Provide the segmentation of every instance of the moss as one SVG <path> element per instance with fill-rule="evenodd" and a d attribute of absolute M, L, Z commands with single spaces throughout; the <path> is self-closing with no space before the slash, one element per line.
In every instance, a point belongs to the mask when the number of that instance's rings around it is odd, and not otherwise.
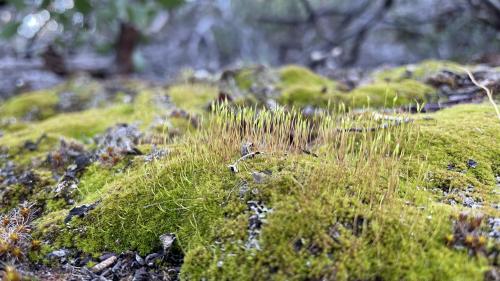
<path fill-rule="evenodd" d="M 283 67 L 279 70 L 281 79 L 280 87 L 285 88 L 295 86 L 308 87 L 312 87 L 319 90 L 325 88 L 327 92 L 334 90 L 336 87 L 336 82 L 333 81 L 327 78 L 314 73 L 306 68 L 294 65 L 291 65 Z"/>
<path fill-rule="evenodd" d="M 173 86 L 168 89 L 168 94 L 171 98 L 172 102 L 178 107 L 187 110 L 195 112 L 202 112 L 210 103 L 216 99 L 218 95 L 218 91 L 215 87 L 207 85 L 201 84 L 182 84 Z"/>
<path fill-rule="evenodd" d="M 278 86 L 282 90 L 282 95 L 279 101 L 285 104 L 299 107 L 303 107 L 307 105 L 319 106 L 323 106 L 327 104 L 329 99 L 333 93 L 336 93 L 336 83 L 328 78 L 320 76 L 305 68 L 292 65 L 291 66 L 287 66 L 280 69 L 280 74 L 281 80 Z"/>
<path fill-rule="evenodd" d="M 238 87 L 243 90 L 249 90 L 254 82 L 255 76 L 255 72 L 253 69 L 243 69 L 237 73 L 235 77 L 235 80 Z"/>
<path fill-rule="evenodd" d="M 260 198 L 274 210 L 269 214 L 260 232 L 260 250 L 244 248 L 247 237 L 247 222 L 249 215 L 228 218 L 224 228 L 217 233 L 217 244 L 201 246 L 187 253 L 182 270 L 182 277 L 187 280 L 196 279 L 233 280 L 301 280 L 305 279 L 366 280 L 378 279 L 387 280 L 402 280 L 453 279 L 459 276 L 469 279 L 477 279 L 487 267 L 487 259 L 471 260 L 465 252 L 458 252 L 448 248 L 442 239 L 449 231 L 449 217 L 454 211 L 448 207 L 430 203 L 424 212 L 397 199 L 383 203 L 384 207 L 372 206 L 358 197 L 364 185 L 368 189 L 367 181 L 375 181 L 374 186 L 384 188 L 383 167 L 378 172 L 380 177 L 366 177 L 343 170 L 335 162 L 324 159 L 310 160 L 299 157 L 286 160 L 287 167 L 293 167 L 294 160 L 298 161 L 296 168 L 286 168 L 266 184 L 253 186 L 268 195 Z M 357 188 L 356 194 L 350 194 L 349 188 L 350 183 Z M 267 166 L 281 165 L 267 161 Z M 288 182 L 289 177 L 296 179 Z"/>
<path fill-rule="evenodd" d="M 38 120 L 42 120 L 52 116 L 56 113 L 56 106 L 59 100 L 57 93 L 52 90 L 47 91 L 40 91 L 19 95 L 8 100 L 2 105 L 0 105 L 0 118 L 6 118 L 10 117 L 21 118 L 26 118 L 29 114 L 32 119 Z"/>
<path fill-rule="evenodd" d="M 325 93 L 321 87 L 313 88 L 298 86 L 284 89 L 280 98 L 280 102 L 290 106 L 300 107 L 298 108 L 304 107 L 308 105 L 317 106 L 323 107 L 327 105 L 329 100 L 330 96 Z"/>
<path fill-rule="evenodd" d="M 0 146 L 4 146 L 9 148 L 9 153 L 14 156 L 12 160 L 21 165 L 29 164 L 33 158 L 41 157 L 44 158 L 49 151 L 57 145 L 61 137 L 75 139 L 86 142 L 98 133 L 102 132 L 108 127 L 120 122 L 126 122 L 131 121 L 131 116 L 134 111 L 130 105 L 119 105 L 117 106 L 101 109 L 93 109 L 81 112 L 61 114 L 39 122 L 28 123 L 24 129 L 10 133 L 0 139 Z M 23 145 L 27 141 L 35 141 L 45 134 L 46 137 L 42 138 L 37 150 L 33 151 L 26 150 Z"/>
<path fill-rule="evenodd" d="M 154 163 L 148 166 L 140 167 L 124 176 L 104 184 L 100 189 L 102 202 L 98 206 L 89 216 L 80 221 L 78 219 L 73 223 L 86 225 L 86 233 L 82 236 L 76 236 L 71 242 L 85 251 L 92 252 L 107 250 L 118 251 L 129 249 L 136 249 L 143 253 L 150 252 L 159 246 L 159 236 L 167 232 L 175 232 L 183 249 L 189 249 L 196 243 L 202 243 L 211 234 L 213 225 L 223 216 L 218 204 L 222 198 L 222 190 L 225 185 L 224 174 L 228 175 L 224 166 L 217 167 L 210 165 L 204 159 L 196 157 L 190 159 L 181 156 L 177 156 L 165 163 Z"/>
<path fill-rule="evenodd" d="M 380 71 L 374 74 L 375 81 L 376 80 L 395 81 L 399 81 L 407 79 L 413 79 L 422 81 L 426 78 L 442 70 L 447 70 L 459 72 L 463 72 L 459 64 L 449 61 L 427 60 L 417 64 L 402 66 Z"/>
<path fill-rule="evenodd" d="M 492 192 L 494 167 L 498 166 L 499 147 L 488 148 L 500 135 L 492 109 L 481 104 L 454 108 L 430 115 L 434 120 L 419 119 L 414 127 L 415 133 L 403 132 L 408 137 L 419 136 L 418 143 L 400 142 L 405 152 L 402 160 L 387 156 L 385 152 L 366 158 L 352 152 L 343 155 L 343 160 L 329 154 L 320 154 L 318 158 L 306 154 L 275 152 L 242 163 L 238 174 L 231 174 L 225 165 L 238 154 L 239 145 L 225 146 L 218 135 L 207 136 L 195 134 L 180 141 L 175 152 L 163 160 L 144 165 L 137 165 L 119 176 L 100 171 L 98 166 L 90 167 L 82 179 L 83 203 L 101 198 L 99 205 L 84 218 L 74 218 L 69 226 L 63 227 L 56 240 L 57 245 L 74 246 L 94 255 L 102 251 L 120 251 L 136 249 L 144 254 L 160 247 L 158 237 L 167 231 L 177 234 L 179 247 L 185 255 L 182 273 L 183 279 L 234 280 L 285 280 L 296 279 L 381 280 L 478 279 L 488 267 L 488 259 L 482 256 L 470 257 L 467 252 L 449 248 L 443 238 L 451 232 L 451 217 L 461 209 L 431 199 L 435 196 L 432 185 L 426 185 L 428 171 L 445 173 L 447 178 L 454 176 L 455 171 L 449 172 L 446 167 L 450 161 L 459 164 L 471 157 L 478 162 L 477 167 L 459 175 L 452 184 L 458 187 L 470 182 L 477 184 L 478 190 L 484 193 L 484 204 L 498 200 Z M 273 210 L 267 212 L 256 237 L 260 248 L 248 248 L 250 218 L 254 213 L 247 205 L 248 200 L 258 202 Z M 270 175 L 261 183 L 254 182 L 251 171 L 271 171 Z M 424 163 L 423 173 L 411 170 Z M 239 190 L 243 184 L 250 192 L 242 194 Z M 454 131 L 460 131 L 456 137 L 448 137 Z M 482 124 L 479 131 L 475 124 Z"/>
<path fill-rule="evenodd" d="M 349 93 L 348 99 L 353 101 L 349 104 L 354 107 L 370 106 L 375 108 L 403 106 L 407 105 L 433 101 L 436 101 L 437 97 L 436 90 L 418 81 L 410 80 L 405 79 L 399 82 L 387 82 L 389 83 L 380 82 L 358 87 Z"/>
<path fill-rule="evenodd" d="M 495 176 L 500 174 L 500 129 L 493 110 L 487 105 L 459 106 L 428 115 L 414 115 L 414 124 L 357 134 L 337 133 L 329 143 L 318 137 L 310 147 L 318 156 L 302 153 L 301 137 L 309 139 L 309 132 L 299 131 L 308 124 L 285 112 L 243 114 L 233 120 L 230 115 L 208 116 L 202 130 L 195 130 L 187 119 L 177 118 L 168 121 L 183 132 L 165 148 L 172 152 L 160 160 L 144 163 L 140 157 L 112 168 L 105 168 L 96 163 L 88 167 L 80 178 L 78 204 L 100 202 L 84 218 L 74 217 L 68 225 L 63 222 L 70 209 L 62 202 L 48 197 L 46 190 L 36 189 L 46 204 L 45 213 L 37 222 L 33 236 L 51 242 L 43 252 L 62 247 L 74 247 L 94 256 L 104 251 L 138 250 L 142 255 L 159 249 L 159 235 L 173 232 L 177 237 L 175 248 L 185 255 L 181 275 L 186 280 L 315 280 L 473 280 L 481 278 L 492 262 L 482 255 L 470 256 L 466 251 L 448 247 L 444 238 L 452 232 L 452 216 L 467 208 L 460 205 L 452 206 L 444 200 L 452 196 L 459 201 L 460 192 L 470 192 L 472 197 L 481 199 L 483 214 L 499 217 L 498 210 L 489 207 L 499 201 L 495 188 Z M 142 121 L 141 127 L 145 129 L 162 110 L 154 104 L 157 88 L 139 91 L 133 103 L 57 115 L 35 122 L 28 123 L 1 138 L 0 145 L 8 147 L 16 163 L 29 164 L 32 158 L 41 158 L 58 144 L 60 137 L 76 139 L 84 142 L 117 122 Z M 349 94 L 337 91 L 335 82 L 300 68 L 293 66 L 281 69 L 282 103 L 299 106 L 346 103 L 355 106 L 396 106 L 433 99 L 433 90 L 415 80 L 401 79 L 359 87 Z M 200 84 L 182 84 L 169 88 L 172 101 L 182 108 L 198 113 L 218 94 L 215 88 Z M 239 173 L 231 173 L 226 166 L 239 157 L 240 144 L 245 140 L 253 141 L 262 154 L 238 163 Z M 21 148 L 25 140 L 35 140 L 44 133 L 48 136 L 41 142 L 37 151 L 27 152 Z M 266 172 L 262 181 L 253 180 L 252 172 Z M 252 203 L 262 207 L 257 223 Z M 334 131 L 338 125 L 334 120 L 324 130 Z M 152 149 L 149 144 L 141 144 L 140 149 L 146 152 Z M 349 125 L 356 125 L 357 120 L 348 120 Z M 35 254 L 32 259 L 44 259 Z"/>
<path fill-rule="evenodd" d="M 335 106 L 340 104 L 344 104 L 353 108 L 369 106 L 377 108 L 386 107 L 394 107 L 426 102 L 437 101 L 437 97 L 436 90 L 418 81 L 407 79 L 401 79 L 391 82 L 380 81 L 358 87 L 350 92 L 342 92 L 337 90 L 338 84 L 334 81 L 328 79 L 315 74 L 308 70 L 295 66 L 289 66 L 281 69 L 282 79 L 280 86 L 282 89 L 282 94 L 280 101 L 285 104 L 300 107 L 304 107 L 308 105 L 319 107 Z"/>
<path fill-rule="evenodd" d="M 302 107 L 309 105 L 320 107 L 337 106 L 335 105 L 344 104 L 353 108 L 365 107 L 368 106 L 376 108 L 389 107 L 397 107 L 437 100 L 437 95 L 434 89 L 420 82 L 412 80 L 404 80 L 400 82 L 380 82 L 359 87 L 347 93 L 337 92 L 328 92 L 323 88 L 317 88 L 298 86 L 293 86 L 284 90 L 281 98 L 281 102 L 290 105 Z"/>
<path fill-rule="evenodd" d="M 496 184 L 495 176 L 499 174 L 500 156 L 500 147 L 495 140 L 500 139 L 500 128 L 493 109 L 487 104 L 482 105 L 463 105 L 444 110 L 432 115 L 432 120 L 425 120 L 419 121 L 421 128 L 421 140 L 418 147 L 421 161 L 425 161 L 428 166 L 426 177 L 426 186 L 443 189 L 447 191 L 454 190 L 464 190 L 470 187 L 474 187 L 474 193 L 483 199 L 483 204 L 487 206 L 498 200 L 498 196 L 493 193 Z M 473 160 L 477 164 L 472 166 L 468 165 L 468 160 Z"/>

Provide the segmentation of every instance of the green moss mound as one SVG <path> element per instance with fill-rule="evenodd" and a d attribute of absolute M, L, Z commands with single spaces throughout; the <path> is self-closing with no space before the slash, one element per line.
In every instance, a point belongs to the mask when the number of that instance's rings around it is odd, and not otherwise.
<path fill-rule="evenodd" d="M 419 116 L 415 124 L 369 133 L 340 135 L 315 148 L 318 158 L 295 149 L 284 151 L 286 137 L 280 135 L 281 129 L 290 125 L 286 122 L 269 135 L 261 135 L 259 128 L 241 132 L 233 122 L 221 127 L 211 127 L 182 141 L 167 158 L 146 165 L 137 164 L 119 177 L 104 173 L 98 176 L 95 169 L 82 181 L 86 191 L 80 203 L 89 203 L 101 199 L 99 206 L 83 219 L 74 218 L 56 239 L 60 245 L 71 246 L 96 254 L 105 251 L 122 251 L 134 248 L 145 254 L 160 247 L 159 235 L 166 233 L 175 233 L 179 247 L 185 255 L 182 273 L 183 279 L 240 280 L 336 279 L 341 280 L 363 279 L 404 280 L 441 279 L 478 279 L 489 267 L 490 262 L 484 255 L 470 256 L 466 250 L 458 250 L 448 246 L 444 238 L 452 232 L 452 217 L 467 207 L 449 205 L 435 189 L 452 182 L 438 182 L 427 175 L 445 172 L 449 163 L 463 163 L 471 157 L 477 161 L 477 167 L 466 172 L 446 176 L 457 179 L 455 188 L 463 188 L 469 181 L 475 184 L 484 206 L 489 206 L 500 199 L 495 194 L 493 176 L 498 172 L 499 148 L 494 141 L 500 137 L 500 129 L 491 109 L 483 104 L 458 107 L 427 116 Z M 258 144 L 257 148 L 267 152 L 262 155 L 242 162 L 236 174 L 230 172 L 227 165 L 238 158 L 240 140 L 260 137 L 268 138 L 266 142 Z M 272 116 L 261 112 L 255 124 L 264 123 Z M 498 211 L 485 207 L 481 212 L 498 217 Z M 266 171 L 263 180 L 255 180 L 253 173 Z M 217 122 L 227 123 L 227 115 L 221 115 Z M 244 120 L 256 115 L 241 113 Z M 455 122 L 469 115 L 469 122 Z M 344 147 L 342 139 L 352 146 Z M 257 217 L 259 226 L 252 226 Z M 475 124 L 482 124 L 480 132 Z M 449 137 L 458 131 L 457 137 Z M 293 142 L 301 142 L 301 136 Z"/>
<path fill-rule="evenodd" d="M 393 81 L 400 81 L 406 79 L 413 79 L 423 81 L 428 77 L 435 74 L 440 71 L 444 70 L 448 70 L 461 73 L 463 71 L 462 67 L 458 64 L 453 62 L 447 61 L 431 60 L 427 60 L 416 64 L 408 65 L 389 69 L 380 71 L 374 75 L 376 80 Z"/>
<path fill-rule="evenodd" d="M 479 280 L 495 263 L 486 253 L 494 253 L 497 241 L 486 237 L 491 228 L 483 221 L 474 239 L 486 239 L 479 252 L 469 245 L 457 245 L 454 229 L 460 213 L 482 214 L 487 218 L 500 216 L 495 204 L 499 202 L 497 178 L 500 174 L 500 126 L 490 105 L 482 104 L 456 106 L 433 114 L 399 115 L 381 115 L 366 108 L 401 107 L 433 100 L 436 91 L 414 78 L 381 79 L 348 92 L 337 90 L 338 83 L 296 66 L 281 68 L 276 86 L 281 92 L 280 102 L 290 107 L 265 110 L 255 106 L 243 108 L 227 104 L 215 106 L 210 113 L 206 106 L 218 97 L 218 87 L 201 83 L 172 85 L 167 88 L 142 87 L 128 102 L 120 100 L 75 112 L 39 111 L 51 113 L 41 118 L 8 127 L 0 142 L 8 157 L 0 162 L 13 161 L 22 170 L 34 169 L 41 183 L 31 189 L 19 184 L 11 185 L 9 208 L 26 199 L 44 202 L 43 214 L 37 221 L 33 236 L 47 242 L 42 253 L 33 259 L 43 259 L 44 254 L 62 247 L 75 248 L 94 257 L 107 252 L 139 251 L 142 255 L 157 251 L 162 247 L 159 237 L 169 232 L 176 236 L 175 251 L 185 255 L 180 277 L 185 280 Z M 147 155 L 125 157 L 111 166 L 96 160 L 79 175 L 74 206 L 50 196 L 56 182 L 49 169 L 41 164 L 62 138 L 82 142 L 89 151 L 95 148 L 94 137 L 117 123 L 135 123 L 146 134 L 139 149 Z M 13 98 L 1 118 L 24 117 L 32 109 L 24 103 L 36 103 L 29 94 Z M 310 105 L 325 108 L 342 104 L 355 108 L 365 107 L 364 111 L 344 110 L 306 117 L 296 109 Z M 97 203 L 84 217 L 74 217 L 67 223 L 63 223 L 72 207 Z M 240 72 L 236 79 L 240 87 L 254 88 L 251 82 L 254 72 Z M 240 159 L 242 144 L 252 141 L 253 156 Z M 36 150 L 30 151 L 25 148 L 26 141 L 35 141 L 44 135 Z M 168 152 L 160 158 L 145 160 L 158 148 Z M 185 110 L 186 114 L 169 115 L 171 108 Z M 172 103 L 160 104 L 166 95 L 170 96 Z M 43 106 L 54 109 L 55 99 Z M 174 129 L 183 131 L 171 139 Z M 197 124 L 191 122 L 195 115 Z"/>
<path fill-rule="evenodd" d="M 41 91 L 37 92 L 27 93 L 8 100 L 0 106 L 0 118 L 14 117 L 17 118 L 24 118 L 31 113 L 35 119 L 45 119 L 52 116 L 56 113 L 56 105 L 59 100 L 58 95 L 53 91 Z"/>
<path fill-rule="evenodd" d="M 435 102 L 437 98 L 436 90 L 416 80 L 410 79 L 394 79 L 394 81 L 388 79 L 377 80 L 373 83 L 360 86 L 349 92 L 343 92 L 337 89 L 340 86 L 336 82 L 313 73 L 306 69 L 296 66 L 291 66 L 280 69 L 282 82 L 281 83 L 282 95 L 279 101 L 287 105 L 299 107 L 311 106 L 324 108 L 329 107 L 335 107 L 343 104 L 351 108 L 366 107 L 381 108 L 406 106 L 420 104 L 427 102 Z M 439 64 L 435 69 L 441 69 L 444 65 Z"/>

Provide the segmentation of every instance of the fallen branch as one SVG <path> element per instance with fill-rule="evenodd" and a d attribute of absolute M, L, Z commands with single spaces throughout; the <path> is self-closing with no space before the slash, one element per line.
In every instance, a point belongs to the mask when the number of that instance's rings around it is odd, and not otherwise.
<path fill-rule="evenodd" d="M 476 81 L 473 75 L 468 69 L 464 68 L 462 68 L 468 75 L 473 84 L 474 84 L 478 87 L 484 90 L 486 93 L 490 102 L 494 108 L 496 112 L 498 118 L 500 121 L 500 111 L 493 98 L 493 94 L 491 90 L 485 86 L 481 84 Z"/>

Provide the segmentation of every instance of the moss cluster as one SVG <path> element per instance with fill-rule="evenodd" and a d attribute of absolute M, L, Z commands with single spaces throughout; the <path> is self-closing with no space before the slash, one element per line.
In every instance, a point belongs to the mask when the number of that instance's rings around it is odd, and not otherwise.
<path fill-rule="evenodd" d="M 90 186 L 97 182 L 97 197 L 90 192 L 82 203 L 101 199 L 99 206 L 84 219 L 76 219 L 59 239 L 63 245 L 72 245 L 91 253 L 135 249 L 145 253 L 160 247 L 158 237 L 165 232 L 176 233 L 181 250 L 186 254 L 181 276 L 186 279 L 249 280 L 304 278 L 369 279 L 399 280 L 446 279 L 475 279 L 488 269 L 488 259 L 482 256 L 469 257 L 467 252 L 449 248 L 444 238 L 452 232 L 450 216 L 456 215 L 463 208 L 446 204 L 437 196 L 427 175 L 446 170 L 450 161 L 459 163 L 473 157 L 479 163 L 475 170 L 449 177 L 464 178 L 476 183 L 485 207 L 499 200 L 493 192 L 493 169 L 499 162 L 497 146 L 490 153 L 487 148 L 500 134 L 493 112 L 488 106 L 475 105 L 454 108 L 419 120 L 410 135 L 419 141 L 399 142 L 405 152 L 401 159 L 376 154 L 362 160 L 353 150 L 340 161 L 340 155 L 320 153 L 317 158 L 307 154 L 274 152 L 246 162 L 235 176 L 226 167 L 231 158 L 237 158 L 239 147 L 234 140 L 230 146 L 223 146 L 217 135 L 189 138 L 166 159 L 143 166 L 139 165 L 120 177 L 96 178 L 94 183 L 86 182 L 83 186 Z M 248 206 L 248 201 L 255 201 L 271 209 L 258 232 L 258 248 L 248 247 L 250 218 L 254 212 Z M 459 128 L 467 135 L 478 123 L 483 124 L 481 138 L 474 141 L 459 136 L 445 140 Z M 255 182 L 250 174 L 256 171 L 270 171 L 264 182 Z M 465 114 L 471 116 L 471 121 L 459 125 L 454 121 Z M 483 212 L 490 215 L 498 215 L 498 211 L 486 207 Z"/>
<path fill-rule="evenodd" d="M 303 107 L 309 105 L 320 107 L 337 106 L 335 105 L 344 104 L 352 108 L 367 107 L 367 106 L 377 108 L 406 106 L 412 104 L 414 105 L 437 100 L 436 90 L 415 79 L 384 79 L 376 80 L 372 83 L 360 86 L 349 92 L 340 91 L 338 83 L 313 73 L 306 69 L 295 66 L 286 67 L 281 70 L 281 84 L 282 94 L 280 101 L 285 104 L 299 107 Z M 425 68 L 425 64 L 420 67 Z"/>
<path fill-rule="evenodd" d="M 500 127 L 490 106 L 483 104 L 457 106 L 433 114 L 409 116 L 415 121 L 399 123 L 378 119 L 369 113 L 344 112 L 324 115 L 316 119 L 308 119 L 293 110 L 277 109 L 273 111 L 219 107 L 209 114 L 205 107 L 218 96 L 218 88 L 198 83 L 169 86 L 168 90 L 149 87 L 139 90 L 131 102 L 114 102 L 110 105 L 69 113 L 56 112 L 8 131 L 0 140 L 0 146 L 7 148 L 9 159 L 21 167 L 33 167 L 40 180 L 39 185 L 27 193 L 21 185 L 14 186 L 18 192 L 13 202 L 22 197 L 45 202 L 44 214 L 37 220 L 34 236 L 49 243 L 41 252 L 61 247 L 75 248 L 93 256 L 106 252 L 134 250 L 146 254 L 161 248 L 160 235 L 171 232 L 177 236 L 175 247 L 185 255 L 180 277 L 187 280 L 478 280 L 492 267 L 492 260 L 482 253 L 471 257 L 467 250 L 454 247 L 447 238 L 454 233 L 453 222 L 461 211 L 480 212 L 487 217 L 499 217 L 496 178 L 500 173 Z M 147 134 L 170 133 L 169 129 L 151 125 L 159 118 L 163 120 L 161 126 L 179 128 L 184 133 L 175 138 L 158 142 L 145 138 L 139 149 L 149 155 L 159 146 L 170 153 L 156 160 L 146 161 L 144 156 L 129 157 L 111 167 L 95 162 L 88 166 L 79 178 L 75 205 L 98 203 L 85 217 L 74 217 L 65 225 L 64 220 L 72 206 L 45 195 L 55 183 L 48 168 L 38 163 L 63 139 L 80 141 L 89 150 L 93 148 L 92 138 L 117 122 L 136 123 Z M 339 90 L 336 82 L 296 66 L 279 69 L 280 103 L 299 107 L 311 105 L 322 107 L 343 103 L 353 107 L 391 107 L 432 100 L 435 90 L 414 79 L 381 79 L 347 93 Z M 198 126 L 193 126 L 188 117 L 167 115 L 178 107 L 190 114 L 201 116 Z M 2 111 L 2 117 L 24 116 L 25 104 L 14 110 L 10 101 L 9 111 Z M 241 143 L 253 142 L 254 157 L 241 158 Z M 24 143 L 46 134 L 33 152 L 26 150 Z M 244 72 L 236 78 L 240 88 L 251 86 Z M 350 131 L 345 128 L 376 127 L 387 122 L 391 125 L 372 130 Z M 490 239 L 485 243 L 484 251 L 494 251 L 497 241 Z M 481 207 L 475 211 L 464 202 L 471 197 Z M 158 99 L 170 95 L 172 104 L 158 105 Z M 489 231 L 484 223 L 477 231 Z M 228 168 L 237 166 L 237 172 Z"/>
<path fill-rule="evenodd" d="M 26 117 L 30 113 L 34 114 L 33 118 L 40 119 L 45 119 L 52 116 L 57 112 L 55 108 L 58 101 L 58 97 L 54 91 L 39 91 L 21 95 L 17 97 L 10 99 L 0 106 L 0 118 L 13 117 L 18 118 L 22 118 Z"/>
<path fill-rule="evenodd" d="M 394 81 L 399 81 L 407 79 L 412 79 L 422 81 L 426 78 L 437 73 L 438 72 L 443 70 L 447 70 L 457 72 L 463 72 L 463 70 L 459 64 L 453 62 L 447 61 L 427 60 L 416 64 L 409 65 L 397 67 L 379 71 L 379 72 L 374 74 L 375 80 Z"/>

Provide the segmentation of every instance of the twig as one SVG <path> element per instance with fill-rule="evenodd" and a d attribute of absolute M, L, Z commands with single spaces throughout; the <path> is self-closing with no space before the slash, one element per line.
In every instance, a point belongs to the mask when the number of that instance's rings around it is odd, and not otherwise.
<path fill-rule="evenodd" d="M 478 87 L 484 90 L 486 93 L 490 102 L 494 108 L 496 112 L 498 118 L 500 121 L 500 111 L 498 107 L 493 99 L 493 95 L 492 91 L 485 86 L 477 82 L 474 77 L 472 73 L 466 68 L 462 68 L 468 75 L 472 82 L 474 84 Z"/>
<path fill-rule="evenodd" d="M 254 152 L 251 152 L 243 156 L 236 160 L 233 164 L 229 165 L 228 166 L 232 172 L 237 173 L 238 171 L 237 164 L 241 161 L 243 161 L 249 158 L 251 158 L 257 155 L 262 154 L 262 152 L 258 151 Z"/>

